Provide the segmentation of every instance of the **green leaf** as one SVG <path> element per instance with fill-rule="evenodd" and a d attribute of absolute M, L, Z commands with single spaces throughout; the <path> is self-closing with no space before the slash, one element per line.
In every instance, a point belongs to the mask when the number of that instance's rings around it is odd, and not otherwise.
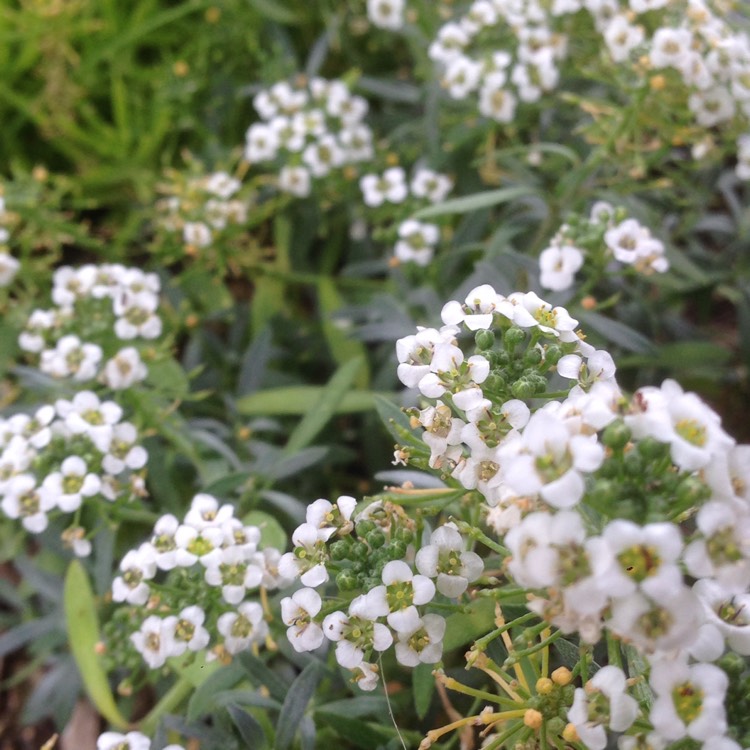
<path fill-rule="evenodd" d="M 121 714 L 112 695 L 107 677 L 95 648 L 100 640 L 99 626 L 95 602 L 88 576 L 80 562 L 75 560 L 70 563 L 65 579 L 63 593 L 65 617 L 70 646 L 88 695 L 102 716 L 117 729 L 125 729 L 129 723 Z"/>
<path fill-rule="evenodd" d="M 264 686 L 270 695 L 279 701 L 283 701 L 287 695 L 289 688 L 289 684 L 276 673 L 270 669 L 262 660 L 248 651 L 244 651 L 239 655 L 238 660 L 250 677 L 254 685 L 259 688 Z"/>
<path fill-rule="evenodd" d="M 314 712 L 316 718 L 333 728 L 338 736 L 354 746 L 366 750 L 373 750 L 380 747 L 394 735 L 394 730 L 388 728 L 372 722 L 365 722 L 359 719 L 339 714 L 332 714 L 322 710 Z"/>
<path fill-rule="evenodd" d="M 444 639 L 444 648 L 446 652 L 464 645 L 489 632 L 493 628 L 495 611 L 495 602 L 488 598 L 482 598 L 472 601 L 466 608 L 469 612 L 461 612 L 448 616 L 446 624 L 446 631 Z"/>
<path fill-rule="evenodd" d="M 300 20 L 295 12 L 288 8 L 283 6 L 278 0 L 248 0 L 249 4 L 255 8 L 263 18 L 267 18 L 282 24 L 291 25 L 299 24 Z"/>
<path fill-rule="evenodd" d="M 306 414 L 292 433 L 284 450 L 286 454 L 293 453 L 309 445 L 329 421 L 334 414 L 345 393 L 351 388 L 355 378 L 363 363 L 362 358 L 357 358 L 341 366 L 334 374 L 329 382 L 324 388 L 319 399 Z"/>
<path fill-rule="evenodd" d="M 279 522 L 272 516 L 261 511 L 254 510 L 243 517 L 243 524 L 257 526 L 261 532 L 260 548 L 272 547 L 282 551 L 286 549 L 288 540 L 288 535 Z"/>
<path fill-rule="evenodd" d="M 215 704 L 215 698 L 220 692 L 235 686 L 244 676 L 244 671 L 240 664 L 233 663 L 210 675 L 195 691 L 189 700 L 187 711 L 187 719 L 192 722 L 209 713 Z"/>
<path fill-rule="evenodd" d="M 266 746 L 266 737 L 261 726 L 257 720 L 246 711 L 237 706 L 229 705 L 227 708 L 228 714 L 237 728 L 242 739 L 249 748 L 262 748 Z"/>
<path fill-rule="evenodd" d="M 425 445 L 419 436 L 411 429 L 409 417 L 403 411 L 403 410 L 389 399 L 379 395 L 375 395 L 374 400 L 375 407 L 385 427 L 396 441 L 400 444 L 410 445 L 424 449 Z"/>
<path fill-rule="evenodd" d="M 351 336 L 337 324 L 334 313 L 342 308 L 343 302 L 331 278 L 324 276 L 318 280 L 318 297 L 321 313 L 321 321 L 324 334 L 333 358 L 341 366 L 354 358 L 361 358 L 366 366 L 366 350 L 364 344 Z M 367 366 L 361 368 L 354 382 L 358 389 L 366 389 L 370 383 L 369 370 Z"/>
<path fill-rule="evenodd" d="M 523 197 L 537 195 L 538 191 L 534 188 L 527 186 L 515 186 L 477 193 L 471 195 L 445 201 L 422 209 L 413 214 L 412 218 L 420 220 L 450 214 L 457 214 L 466 213 L 508 202 Z"/>
<path fill-rule="evenodd" d="M 584 332 L 587 327 L 602 335 L 609 342 L 614 343 L 629 351 L 640 353 L 656 353 L 657 349 L 647 337 L 626 325 L 597 313 L 588 311 L 580 311 L 576 314 L 584 328 Z"/>
<path fill-rule="evenodd" d="M 271 416 L 304 415 L 320 400 L 324 390 L 324 386 L 291 386 L 279 388 L 266 389 L 244 396 L 237 401 L 236 406 L 237 411 L 244 416 Z M 345 393 L 335 408 L 335 414 L 353 413 L 370 411 L 374 408 L 376 397 L 389 398 L 389 394 L 380 394 L 370 391 L 353 390 Z"/>
<path fill-rule="evenodd" d="M 190 387 L 188 377 L 181 365 L 175 359 L 168 358 L 149 363 L 146 382 L 150 385 L 159 393 L 171 399 L 183 399 L 188 395 Z"/>
<path fill-rule="evenodd" d="M 435 690 L 435 680 L 433 674 L 434 665 L 428 664 L 420 664 L 413 670 L 412 677 L 414 704 L 418 718 L 423 719 L 426 715 L 431 703 Z"/>
<path fill-rule="evenodd" d="M 314 692 L 324 673 L 324 667 L 319 661 L 311 661 L 303 670 L 290 687 L 283 704 L 277 728 L 276 741 L 276 750 L 286 750 L 291 744 L 303 717 L 308 704 Z"/>

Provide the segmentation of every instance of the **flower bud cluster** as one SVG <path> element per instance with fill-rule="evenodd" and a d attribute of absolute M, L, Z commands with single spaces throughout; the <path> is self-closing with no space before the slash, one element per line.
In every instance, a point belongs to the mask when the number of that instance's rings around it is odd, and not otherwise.
<path fill-rule="evenodd" d="M 406 560 L 412 557 L 415 538 L 414 525 L 400 506 L 380 501 L 373 502 L 355 517 L 356 501 L 347 495 L 333 503 L 321 498 L 308 507 L 307 520 L 293 534 L 294 550 L 282 557 L 278 570 L 299 578 L 305 587 L 281 601 L 282 619 L 288 625 L 287 636 L 296 651 L 316 650 L 327 639 L 336 643 L 336 659 L 341 666 L 352 671 L 355 681 L 362 690 L 374 690 L 378 680 L 378 668 L 371 658 L 394 645 L 397 660 L 407 667 L 441 660 L 445 621 L 441 616 L 423 611 L 438 593 L 451 599 L 461 596 L 484 569 L 478 554 L 466 550 L 461 535 L 453 523 L 437 528 L 413 558 L 417 574 Z M 365 591 L 350 601 L 346 610 L 323 610 L 323 599 L 315 589 L 329 581 L 330 572 L 336 572 L 335 580 L 340 592 Z"/>
<path fill-rule="evenodd" d="M 564 65 L 568 55 L 569 39 L 575 32 L 576 71 L 590 68 L 596 81 L 616 75 L 635 97 L 650 87 L 661 100 L 669 99 L 671 105 L 655 116 L 665 118 L 658 126 L 666 133 L 674 130 L 678 109 L 695 122 L 695 131 L 708 134 L 716 126 L 726 126 L 735 131 L 746 128 L 750 111 L 750 42 L 747 35 L 733 27 L 720 3 L 697 0 L 608 0 L 554 0 L 550 3 L 495 0 L 474 0 L 467 9 L 442 25 L 429 47 L 429 57 L 442 68 L 442 85 L 452 99 L 462 100 L 476 94 L 480 114 L 504 125 L 516 121 L 520 103 L 533 103 L 566 84 Z"/>
<path fill-rule="evenodd" d="M 88 382 L 97 379 L 113 390 L 125 389 L 145 379 L 148 370 L 136 345 L 141 340 L 154 340 L 162 334 L 162 322 L 158 314 L 160 282 L 155 274 L 117 264 L 83 265 L 77 269 L 66 265 L 57 269 L 53 278 L 52 300 L 55 306 L 49 310 L 37 309 L 31 313 L 19 338 L 19 345 L 42 372 L 55 378 L 70 378 L 77 382 Z"/>
<path fill-rule="evenodd" d="M 576 324 L 562 307 L 553 309 L 534 295 L 499 295 L 486 285 L 471 291 L 463 304 L 451 301 L 443 308 L 443 329 L 425 329 L 397 343 L 400 379 L 436 403 L 414 416 L 430 451 L 428 464 L 468 489 L 476 490 L 489 506 L 488 521 L 509 553 L 504 568 L 509 581 L 527 591 L 528 608 L 564 633 L 577 633 L 583 642 L 596 643 L 605 633 L 639 651 L 649 666 L 649 687 L 656 698 L 635 729 L 630 729 L 641 712 L 633 698 L 626 696 L 623 672 L 603 672 L 576 699 L 569 715 L 582 742 L 592 750 L 604 750 L 607 730 L 628 732 L 633 742 L 643 740 L 642 726 L 650 725 L 649 742 L 661 746 L 686 738 L 701 741 L 726 733 L 727 674 L 714 663 L 728 647 L 741 655 L 750 655 L 750 620 L 744 612 L 750 597 L 750 446 L 737 446 L 722 428 L 718 415 L 699 398 L 668 379 L 659 387 L 642 387 L 629 400 L 618 390 L 612 356 L 585 343 L 573 332 Z M 524 362 L 533 350 L 536 361 L 550 365 L 538 373 L 546 378 L 569 381 L 558 395 L 541 388 L 505 402 L 518 357 Z M 466 358 L 458 344 L 461 325 L 473 333 L 480 353 Z M 573 347 L 548 359 L 551 344 Z M 524 350 L 518 344 L 531 334 Z"/>
<path fill-rule="evenodd" d="M 190 508 L 181 522 L 172 513 L 160 517 L 155 524 L 151 538 L 126 554 L 120 564 L 120 573 L 112 584 L 112 600 L 134 606 L 121 609 L 112 621 L 109 634 L 113 642 L 110 657 L 131 664 L 132 660 L 121 654 L 122 646 L 117 643 L 120 621 L 126 623 L 131 644 L 151 669 L 162 667 L 168 658 L 213 647 L 214 654 L 232 655 L 264 641 L 269 632 L 262 605 L 255 598 L 258 590 L 273 590 L 290 582 L 279 569 L 280 551 L 272 547 L 261 548 L 261 531 L 257 526 L 245 524 L 234 516 L 234 507 L 228 504 L 220 505 L 215 497 L 202 493 L 194 496 Z"/>
<path fill-rule="evenodd" d="M 79 556 L 90 555 L 91 547 L 80 519 L 83 506 L 99 500 L 110 502 L 130 499 L 144 494 L 143 470 L 148 454 L 138 443 L 138 433 L 134 425 L 122 420 L 122 409 L 112 401 L 101 402 L 93 392 L 80 391 L 72 400 L 60 399 L 53 405 L 43 405 L 32 415 L 19 413 L 0 421 L 0 506 L 7 517 L 20 520 L 26 530 L 36 534 L 43 532 L 49 524 L 48 514 L 59 513 L 74 514 L 71 526 L 62 533 L 63 540 Z"/>
<path fill-rule="evenodd" d="M 161 189 L 168 194 L 156 204 L 160 226 L 171 232 L 179 232 L 184 246 L 189 253 L 195 254 L 214 243 L 233 227 L 245 225 L 248 217 L 248 202 L 237 194 L 242 185 L 239 180 L 222 171 L 211 174 L 188 178 L 178 173 L 173 173 L 171 182 Z"/>
<path fill-rule="evenodd" d="M 246 134 L 245 158 L 251 165 L 272 162 L 278 167 L 277 185 L 281 191 L 297 197 L 309 196 L 316 181 L 343 167 L 372 159 L 374 152 L 372 131 L 363 121 L 368 109 L 367 101 L 360 96 L 352 95 L 347 84 L 341 80 L 327 80 L 316 77 L 309 80 L 302 78 L 292 84 L 283 80 L 258 93 L 252 101 L 263 121 L 251 125 Z"/>
<path fill-rule="evenodd" d="M 594 266 L 588 271 L 604 270 L 615 261 L 646 275 L 666 272 L 669 267 L 663 243 L 652 236 L 648 228 L 639 223 L 636 219 L 628 218 L 622 209 L 616 209 L 606 202 L 601 201 L 594 204 L 588 218 L 577 216 L 570 217 L 552 239 L 550 245 L 542 251 L 539 259 L 541 287 L 555 291 L 564 291 L 573 286 L 575 275 L 588 260 L 587 266 Z"/>

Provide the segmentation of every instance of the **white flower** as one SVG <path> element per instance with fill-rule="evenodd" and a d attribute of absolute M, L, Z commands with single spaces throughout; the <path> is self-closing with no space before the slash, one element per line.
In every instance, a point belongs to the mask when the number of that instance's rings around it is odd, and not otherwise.
<path fill-rule="evenodd" d="M 279 189 L 297 197 L 306 197 L 310 194 L 311 188 L 311 180 L 310 173 L 304 166 L 293 166 L 285 165 L 280 169 L 278 180 Z"/>
<path fill-rule="evenodd" d="M 724 86 L 713 86 L 710 90 L 697 91 L 690 95 L 688 102 L 688 107 L 695 115 L 697 123 L 704 127 L 712 127 L 730 119 L 735 115 L 735 102 L 733 96 Z"/>
<path fill-rule="evenodd" d="M 64 512 L 73 512 L 79 508 L 84 498 L 91 497 L 99 492 L 101 485 L 100 477 L 88 471 L 86 462 L 78 456 L 70 456 L 63 461 L 59 472 L 50 473 L 44 480 L 40 492 L 49 494 L 51 501 Z"/>
<path fill-rule="evenodd" d="M 492 325 L 494 313 L 500 308 L 503 299 L 490 285 L 486 284 L 472 289 L 466 296 L 464 305 L 456 301 L 451 301 L 445 304 L 441 312 L 441 318 L 446 325 L 458 325 L 463 322 L 469 330 L 474 331 L 482 329 L 489 329 Z"/>
<path fill-rule="evenodd" d="M 206 493 L 198 493 L 193 497 L 190 508 L 186 514 L 184 519 L 184 523 L 198 530 L 202 530 L 211 527 L 219 526 L 228 521 L 233 517 L 234 510 L 232 506 L 228 504 L 220 505 L 216 498 Z"/>
<path fill-rule="evenodd" d="M 711 664 L 701 663 L 690 665 L 682 661 L 665 660 L 653 662 L 649 682 L 656 695 L 649 717 L 655 731 L 668 740 L 675 741 L 687 736 L 695 740 L 705 741 L 724 733 L 727 726 L 724 705 L 724 698 L 728 684 L 727 674 L 721 669 Z"/>
<path fill-rule="evenodd" d="M 0 252 L 0 287 L 8 286 L 12 281 L 20 268 L 20 262 L 15 258 L 6 252 Z"/>
<path fill-rule="evenodd" d="M 146 543 L 142 545 L 136 550 L 130 550 L 122 560 L 119 567 L 122 575 L 115 578 L 112 585 L 112 599 L 117 602 L 126 602 L 130 604 L 141 605 L 145 604 L 150 594 L 150 586 L 145 582 L 154 578 L 156 571 L 156 565 L 154 552 L 152 546 Z"/>
<path fill-rule="evenodd" d="M 617 13 L 606 25 L 603 35 L 611 56 L 615 62 L 623 62 L 627 60 L 631 51 L 644 41 L 644 32 L 642 27 L 630 23 L 626 15 Z"/>
<path fill-rule="evenodd" d="M 462 55 L 448 61 L 442 81 L 442 85 L 446 88 L 452 98 L 462 100 L 478 87 L 482 74 L 482 64 L 472 59 Z"/>
<path fill-rule="evenodd" d="M 319 530 L 319 535 L 327 541 L 332 536 L 337 533 L 344 535 L 350 532 L 353 527 L 351 518 L 356 506 L 357 502 L 352 496 L 340 496 L 334 504 L 325 499 L 318 499 L 308 506 L 306 513 L 306 522 Z"/>
<path fill-rule="evenodd" d="M 292 541 L 295 547 L 294 552 L 284 553 L 279 562 L 279 571 L 283 577 L 293 579 L 298 577 L 305 586 L 316 587 L 329 580 L 329 575 L 325 564 L 329 558 L 325 543 L 329 535 L 309 523 L 305 523 L 296 528 L 292 535 Z"/>
<path fill-rule="evenodd" d="M 398 640 L 395 645 L 396 658 L 401 664 L 411 667 L 415 667 L 422 663 L 434 664 L 442 658 L 442 642 L 447 624 L 444 618 L 435 614 L 426 614 L 421 620 L 417 620 L 410 628 L 399 630 L 397 634 Z"/>
<path fill-rule="evenodd" d="M 223 558 L 223 551 L 221 547 L 223 540 L 223 534 L 220 528 L 214 527 L 206 527 L 199 530 L 192 526 L 181 524 L 176 531 L 174 537 L 176 546 L 175 557 L 176 565 L 182 567 L 190 567 L 199 561 L 206 568 L 217 564 Z"/>
<path fill-rule="evenodd" d="M 718 582 L 706 579 L 700 579 L 693 586 L 693 592 L 696 593 L 704 607 L 707 622 L 717 628 L 722 637 L 733 651 L 744 656 L 750 655 L 750 594 L 746 592 L 735 594 L 721 586 Z"/>
<path fill-rule="evenodd" d="M 138 437 L 136 428 L 128 421 L 114 425 L 109 446 L 106 454 L 102 460 L 102 466 L 105 471 L 113 475 L 119 474 L 126 470 L 136 470 L 144 467 L 148 459 L 147 451 L 141 446 L 136 444 Z"/>
<path fill-rule="evenodd" d="M 653 600 L 662 601 L 681 591 L 682 573 L 679 567 L 679 561 L 682 550 L 682 538 L 679 528 L 674 524 L 663 522 L 648 524 L 642 527 L 628 520 L 617 519 L 608 523 L 595 547 L 594 566 L 602 588 L 612 597 L 623 597 L 640 590 Z"/>
<path fill-rule="evenodd" d="M 322 601 L 318 593 L 314 589 L 304 588 L 297 591 L 290 597 L 283 598 L 280 603 L 282 621 L 289 626 L 287 630 L 287 637 L 296 652 L 311 651 L 317 649 L 325 639 L 323 629 L 313 620 L 322 607 Z"/>
<path fill-rule="evenodd" d="M 344 163 L 344 153 L 338 142 L 332 134 L 325 134 L 316 141 L 310 144 L 304 149 L 302 159 L 312 175 L 315 177 L 323 177 L 329 174 L 332 169 L 339 167 Z"/>
<path fill-rule="evenodd" d="M 396 631 L 408 630 L 420 619 L 416 607 L 427 603 L 432 600 L 435 594 L 435 586 L 431 579 L 423 575 L 415 575 L 407 563 L 401 560 L 392 560 L 385 565 L 382 572 L 383 586 L 379 586 L 369 592 L 370 596 L 377 597 L 379 610 L 387 612 L 387 622 Z"/>
<path fill-rule="evenodd" d="M 444 200 L 451 190 L 453 186 L 453 182 L 451 178 L 446 175 L 438 173 L 430 169 L 424 168 L 419 168 L 415 173 L 410 184 L 411 193 L 416 197 L 425 198 L 431 202 L 436 203 Z"/>
<path fill-rule="evenodd" d="M 360 187 L 362 191 L 364 202 L 371 207 L 377 207 L 386 202 L 401 204 L 408 195 L 405 172 L 401 167 L 393 167 L 388 169 L 380 176 L 371 174 L 365 175 L 360 179 Z"/>
<path fill-rule="evenodd" d="M 0 506 L 5 514 L 12 519 L 19 519 L 26 530 L 32 533 L 40 533 L 45 530 L 48 524 L 47 512 L 52 510 L 55 505 L 54 498 L 43 492 L 37 487 L 35 478 L 29 474 L 19 474 L 10 478 L 6 484 Z"/>
<path fill-rule="evenodd" d="M 507 462 L 504 466 L 504 476 L 508 486 L 519 494 L 526 495 L 538 494 L 549 504 L 557 508 L 570 508 L 578 504 L 585 490 L 585 475 L 598 469 L 604 460 L 604 450 L 594 436 L 571 434 L 564 420 L 548 410 L 539 410 L 532 416 L 523 431 L 521 440 L 513 442 L 501 449 L 501 457 Z"/>
<path fill-rule="evenodd" d="M 607 743 L 606 729 L 616 732 L 623 732 L 631 726 L 637 717 L 639 712 L 637 700 L 626 694 L 626 678 L 622 670 L 615 666 L 608 665 L 601 668 L 587 684 L 585 688 L 576 689 L 573 705 L 568 712 L 568 718 L 573 723 L 582 742 L 591 750 L 604 750 Z M 604 696 L 605 701 L 598 700 L 598 696 Z"/>
<path fill-rule="evenodd" d="M 657 68 L 673 67 L 679 69 L 683 66 L 692 46 L 692 34 L 688 29 L 682 28 L 677 29 L 662 27 L 655 32 L 651 43 L 651 50 L 649 56 L 652 67 Z"/>
<path fill-rule="evenodd" d="M 151 669 L 156 669 L 162 666 L 170 656 L 177 655 L 172 652 L 174 632 L 171 621 L 162 619 L 157 616 L 153 615 L 146 618 L 142 624 L 140 629 L 131 635 L 130 639 L 135 647 L 142 656 Z"/>
<path fill-rule="evenodd" d="M 263 618 L 263 610 L 260 604 L 256 602 L 246 602 L 239 606 L 237 612 L 225 613 L 218 618 L 217 629 L 225 638 L 224 644 L 228 653 L 236 654 L 247 648 L 253 643 L 263 640 L 268 632 L 268 627 Z"/>
<path fill-rule="evenodd" d="M 210 245 L 212 240 L 212 234 L 210 229 L 204 222 L 186 222 L 183 228 L 183 240 L 186 244 L 196 248 L 204 248 Z"/>
<path fill-rule="evenodd" d="M 133 347 L 124 347 L 117 354 L 106 362 L 101 374 L 102 381 L 110 388 L 114 390 L 120 390 L 128 388 L 134 384 L 143 380 L 147 377 L 148 371 L 146 365 L 142 362 L 138 350 Z"/>
<path fill-rule="evenodd" d="M 404 337 L 396 341 L 396 352 L 399 363 L 397 373 L 399 379 L 405 386 L 413 388 L 417 386 L 422 378 L 430 372 L 430 366 L 436 346 L 455 341 L 456 327 L 450 326 L 439 330 L 419 327 L 417 334 Z"/>
<path fill-rule="evenodd" d="M 467 588 L 469 583 L 477 579 L 482 573 L 484 566 L 480 557 L 476 553 L 464 550 L 464 542 L 456 526 L 450 522 L 440 527 L 431 535 L 429 545 L 421 548 L 416 554 L 415 563 L 419 572 L 428 577 L 437 579 L 437 590 L 446 596 L 453 598 L 460 596 Z"/>
<path fill-rule="evenodd" d="M 259 162 L 270 161 L 276 157 L 278 146 L 278 137 L 275 131 L 268 124 L 262 123 L 256 123 L 251 125 L 246 134 L 245 159 L 252 164 Z"/>
<path fill-rule="evenodd" d="M 129 340 L 139 337 L 147 339 L 154 339 L 161 335 L 162 327 L 161 319 L 155 314 L 159 303 L 158 297 L 149 291 L 142 291 L 131 294 L 123 294 L 114 300 L 113 309 L 118 318 L 115 323 L 114 330 L 119 339 Z"/>
<path fill-rule="evenodd" d="M 173 651 L 174 655 L 179 655 L 186 650 L 193 651 L 199 651 L 205 648 L 211 639 L 208 630 L 202 625 L 205 621 L 205 612 L 200 606 L 192 605 L 185 608 L 174 618 Z"/>
<path fill-rule="evenodd" d="M 241 185 L 240 181 L 232 177 L 224 171 L 211 174 L 206 180 L 205 189 L 209 192 L 224 200 L 228 199 L 240 189 Z"/>
<path fill-rule="evenodd" d="M 427 266 L 432 259 L 434 252 L 434 245 L 439 241 L 439 229 L 436 225 L 420 222 L 413 219 L 409 219 L 401 223 L 398 230 L 399 240 L 394 247 L 394 255 L 400 262 L 413 262 L 421 266 Z"/>
<path fill-rule="evenodd" d="M 582 251 L 571 245 L 552 245 L 541 252 L 539 260 L 541 274 L 540 283 L 542 287 L 555 291 L 562 291 L 568 289 L 573 283 L 575 274 L 583 264 L 584 257 Z"/>
<path fill-rule="evenodd" d="M 177 546 L 175 540 L 175 534 L 180 525 L 178 520 L 173 514 L 167 514 L 160 517 L 155 524 L 149 547 L 153 549 L 155 565 L 162 570 L 170 570 L 177 566 L 176 557 Z"/>
<path fill-rule="evenodd" d="M 78 391 L 71 401 L 60 399 L 56 401 L 55 406 L 57 413 L 62 419 L 66 428 L 74 435 L 86 435 L 100 451 L 105 452 L 109 449 L 113 434 L 114 425 L 118 423 L 122 415 L 122 408 L 112 401 L 101 402 L 97 396 L 92 391 Z"/>
<path fill-rule="evenodd" d="M 405 0 L 367 0 L 367 11 L 368 17 L 372 24 L 380 28 L 391 30 L 398 30 L 402 28 L 404 24 L 404 12 Z"/>
<path fill-rule="evenodd" d="M 146 736 L 139 732 L 133 731 L 123 734 L 109 731 L 100 735 L 97 740 L 96 750 L 150 750 L 151 744 L 151 740 Z"/>

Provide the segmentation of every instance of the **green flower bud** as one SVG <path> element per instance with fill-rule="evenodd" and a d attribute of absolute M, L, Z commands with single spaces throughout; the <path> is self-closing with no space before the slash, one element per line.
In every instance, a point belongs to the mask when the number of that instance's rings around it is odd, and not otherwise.
<path fill-rule="evenodd" d="M 357 534 L 361 537 L 365 537 L 368 533 L 376 528 L 376 525 L 373 521 L 365 519 L 357 522 L 356 526 L 356 530 Z"/>
<path fill-rule="evenodd" d="M 404 540 L 395 539 L 385 548 L 387 551 L 388 557 L 392 560 L 402 559 L 406 556 L 407 544 Z"/>
<path fill-rule="evenodd" d="M 367 534 L 366 539 L 367 542 L 371 548 L 376 549 L 381 547 L 385 544 L 386 538 L 382 531 L 378 529 L 375 529 Z"/>
<path fill-rule="evenodd" d="M 686 476 L 680 483 L 676 492 L 678 504 L 682 507 L 689 507 L 699 505 L 710 497 L 710 490 L 699 478 L 692 476 Z"/>
<path fill-rule="evenodd" d="M 717 664 L 721 669 L 725 671 L 730 678 L 737 678 L 744 672 L 746 667 L 745 660 L 738 654 L 732 651 L 730 651 L 722 656 L 718 661 Z"/>
<path fill-rule="evenodd" d="M 495 342 L 495 335 L 493 331 L 489 330 L 479 330 L 475 335 L 475 343 L 478 350 L 488 350 L 492 348 Z"/>
<path fill-rule="evenodd" d="M 620 451 L 625 447 L 632 437 L 632 433 L 629 427 L 619 418 L 606 427 L 602 435 L 602 443 L 613 450 Z"/>
<path fill-rule="evenodd" d="M 366 561 L 370 553 L 369 547 L 365 543 L 361 542 L 357 542 L 352 545 L 352 556 L 355 560 L 362 561 Z"/>
<path fill-rule="evenodd" d="M 347 540 L 341 539 L 333 543 L 330 547 L 330 553 L 332 560 L 339 561 L 348 559 L 351 553 L 351 543 Z"/>
<path fill-rule="evenodd" d="M 542 360 L 542 351 L 538 347 L 534 347 L 527 350 L 524 355 L 523 360 L 526 365 L 531 366 L 538 365 Z"/>
<path fill-rule="evenodd" d="M 512 351 L 519 344 L 525 340 L 526 334 L 524 330 L 516 326 L 512 326 L 504 333 L 503 340 L 505 346 L 508 351 Z"/>
<path fill-rule="evenodd" d="M 514 397 L 520 399 L 524 399 L 533 397 L 535 393 L 535 385 L 527 378 L 521 378 L 511 385 L 511 392 Z"/>
<path fill-rule="evenodd" d="M 636 445 L 638 451 L 644 458 L 651 459 L 659 459 L 665 457 L 669 452 L 669 444 L 659 441 L 652 437 L 647 437 L 638 441 Z"/>
<path fill-rule="evenodd" d="M 545 362 L 550 365 L 556 365 L 563 355 L 563 352 L 560 346 L 556 344 L 550 344 L 546 349 L 544 356 Z"/>
<path fill-rule="evenodd" d="M 395 540 L 401 541 L 407 544 L 413 541 L 414 537 L 414 533 L 411 528 L 405 527 L 398 527 L 394 533 Z"/>
<path fill-rule="evenodd" d="M 347 569 L 338 573 L 335 580 L 340 591 L 351 591 L 357 588 L 358 583 L 357 576 Z"/>

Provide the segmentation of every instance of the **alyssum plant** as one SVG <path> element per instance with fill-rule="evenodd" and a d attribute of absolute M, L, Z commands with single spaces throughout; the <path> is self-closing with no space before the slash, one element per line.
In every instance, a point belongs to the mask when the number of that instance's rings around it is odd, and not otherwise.
<path fill-rule="evenodd" d="M 163 518 L 151 541 L 124 568 L 113 597 L 169 616 L 137 618 L 128 641 L 156 668 L 172 653 L 204 649 L 219 639 L 208 657 L 226 660 L 248 646 L 257 649 L 282 622 L 294 651 L 324 653 L 331 642 L 334 659 L 361 690 L 375 690 L 389 650 L 401 666 L 434 665 L 434 678 L 442 687 L 472 697 L 474 709 L 427 733 L 424 749 L 452 730 L 479 727 L 486 747 L 571 746 L 602 750 L 613 736 L 621 749 L 705 746 L 729 750 L 748 745 L 745 655 L 750 654 L 750 631 L 746 607 L 750 582 L 750 447 L 735 445 L 710 407 L 671 380 L 628 396 L 618 388 L 612 356 L 589 345 L 568 312 L 529 293 L 499 294 L 487 284 L 444 306 L 441 328 L 423 328 L 397 342 L 398 376 L 407 387 L 416 388 L 428 404 L 393 420 L 390 428 L 400 437 L 394 463 L 439 473 L 443 487 L 419 489 L 407 484 L 359 502 L 347 496 L 311 503 L 286 555 L 258 553 L 258 530 L 246 527 L 212 497 L 197 498 L 184 522 Z M 482 629 L 465 655 L 466 668 L 482 673 L 465 684 L 441 670 L 444 639 L 467 622 L 451 614 L 468 611 L 483 612 Z M 205 574 L 162 595 L 143 586 L 158 570 L 176 568 L 197 565 Z M 277 613 L 270 612 L 266 591 L 299 579 L 299 587 L 279 599 Z M 208 602 L 219 606 L 216 615 L 193 617 Z M 262 605 L 245 601 L 257 591 Z"/>

